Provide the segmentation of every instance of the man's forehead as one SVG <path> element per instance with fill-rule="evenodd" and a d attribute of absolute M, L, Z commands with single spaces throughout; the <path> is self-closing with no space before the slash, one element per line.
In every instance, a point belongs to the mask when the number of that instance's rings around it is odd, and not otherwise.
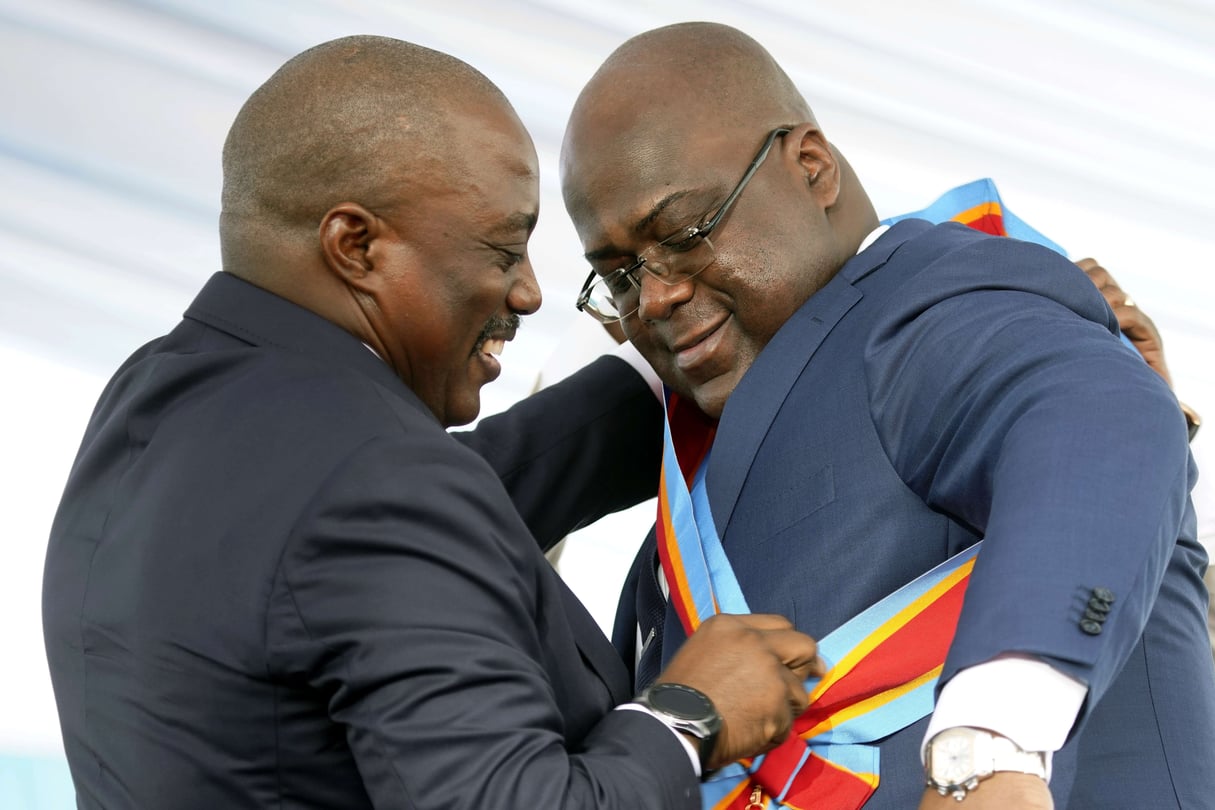
<path fill-rule="evenodd" d="M 704 193 L 714 191 L 732 155 L 730 149 L 722 150 L 719 142 L 698 138 L 679 140 L 675 136 L 634 134 L 618 138 L 609 137 L 589 139 L 577 145 L 566 155 L 565 192 L 572 215 L 612 220 L 614 226 L 625 226 L 634 231 L 643 231 L 668 214 L 694 215 L 700 211 L 684 212 L 683 208 L 700 204 Z"/>

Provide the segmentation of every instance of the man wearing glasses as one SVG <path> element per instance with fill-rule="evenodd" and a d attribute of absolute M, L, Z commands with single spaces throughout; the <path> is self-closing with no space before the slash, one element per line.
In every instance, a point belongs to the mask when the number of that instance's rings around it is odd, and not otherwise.
<path fill-rule="evenodd" d="M 795 727 L 799 737 L 761 759 L 722 769 L 704 784 L 706 803 L 740 807 L 921 808 L 1210 807 L 1215 798 L 1215 679 L 1203 623 L 1205 554 L 1195 541 L 1186 424 L 1168 386 L 1116 340 L 1117 323 L 1093 285 L 1059 254 L 1030 244 L 912 220 L 883 229 L 858 177 L 817 125 L 804 99 L 763 48 L 733 28 L 696 22 L 647 32 L 622 45 L 592 78 L 575 105 L 561 154 L 565 201 L 593 268 L 577 304 L 604 322 L 617 322 L 666 383 L 668 423 L 657 527 L 627 585 L 615 639 L 637 662 L 638 687 L 708 614 L 749 610 L 783 614 L 816 639 L 832 671 L 811 686 L 813 704 Z M 661 105 L 651 102 L 653 87 L 667 88 Z"/>

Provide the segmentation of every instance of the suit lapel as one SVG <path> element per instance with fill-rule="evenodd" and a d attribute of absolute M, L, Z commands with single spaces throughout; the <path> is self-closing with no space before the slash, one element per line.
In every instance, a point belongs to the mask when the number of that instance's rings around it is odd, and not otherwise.
<path fill-rule="evenodd" d="M 232 275 L 220 272 L 213 275 L 187 310 L 186 317 L 227 333 L 252 345 L 267 345 L 319 359 L 328 359 L 344 367 L 361 371 L 417 408 L 431 420 L 434 416 L 396 375 L 391 368 L 351 334 L 315 314 Z M 576 643 L 583 657 L 608 690 L 615 705 L 631 699 L 629 670 L 584 606 L 554 572 L 563 601 L 563 613 L 573 630 Z"/>
<path fill-rule="evenodd" d="M 827 285 L 816 293 L 784 324 L 756 359 L 727 401 L 714 443 L 706 480 L 709 501 L 714 521 L 724 541 L 740 493 L 758 449 L 791 389 L 825 338 L 844 316 L 863 296 L 853 283 L 886 262 L 895 250 L 911 236 L 932 225 L 918 220 L 906 220 L 892 226 L 871 246 L 848 262 Z"/>
<path fill-rule="evenodd" d="M 706 480 L 708 496 L 715 524 L 724 539 L 739 495 L 756 453 L 791 388 L 825 337 L 851 307 L 861 298 L 861 293 L 839 275 L 814 295 L 778 332 L 759 355 L 729 398 L 718 428 Z"/>

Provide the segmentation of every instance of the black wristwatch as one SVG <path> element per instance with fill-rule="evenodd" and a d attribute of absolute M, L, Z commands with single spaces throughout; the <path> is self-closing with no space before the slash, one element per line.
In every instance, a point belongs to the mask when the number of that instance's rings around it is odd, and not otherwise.
<path fill-rule="evenodd" d="M 673 683 L 659 683 L 651 686 L 636 697 L 636 702 L 646 707 L 661 721 L 674 730 L 688 734 L 699 739 L 699 752 L 702 774 L 708 771 L 707 765 L 713 752 L 722 723 L 721 718 L 709 698 L 697 689 L 685 685 Z"/>

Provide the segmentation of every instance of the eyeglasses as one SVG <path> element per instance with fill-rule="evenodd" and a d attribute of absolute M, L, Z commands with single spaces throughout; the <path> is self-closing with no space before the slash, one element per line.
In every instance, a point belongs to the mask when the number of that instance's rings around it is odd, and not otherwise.
<path fill-rule="evenodd" d="M 777 137 L 788 133 L 790 129 L 778 128 L 771 131 L 739 182 L 712 216 L 697 225 L 688 226 L 637 254 L 633 263 L 602 276 L 591 270 L 576 301 L 577 310 L 587 312 L 604 323 L 618 322 L 632 315 L 639 308 L 641 283 L 637 273 L 642 270 L 665 285 L 674 286 L 694 277 L 713 263 L 716 254 L 708 235 L 721 221 L 764 161 Z"/>

